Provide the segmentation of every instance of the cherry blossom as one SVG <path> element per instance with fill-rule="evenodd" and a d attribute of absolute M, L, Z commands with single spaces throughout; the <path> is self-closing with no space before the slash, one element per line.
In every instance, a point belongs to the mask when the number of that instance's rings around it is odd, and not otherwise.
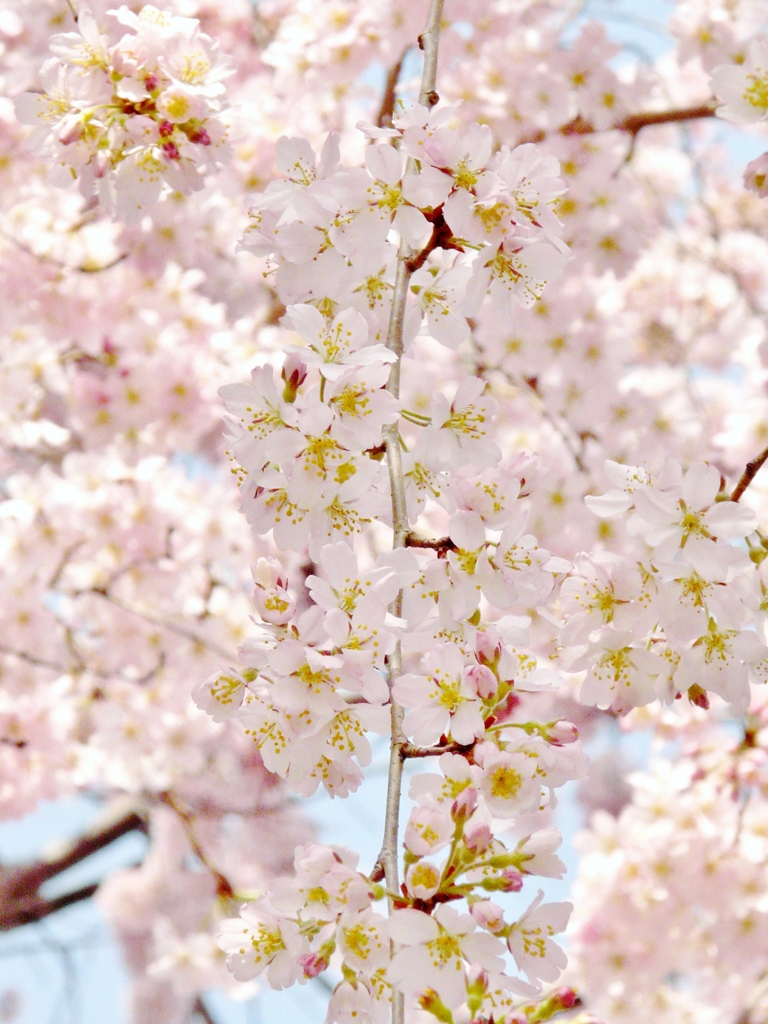
<path fill-rule="evenodd" d="M 149 837 L 145 861 L 103 880 L 98 894 L 127 954 L 135 1024 L 204 1017 L 206 987 L 250 997 L 256 985 L 329 984 L 328 1021 L 540 1022 L 582 1001 L 608 1024 L 758 1019 L 765 962 L 764 683 L 768 661 L 764 454 L 768 425 L 763 156 L 750 161 L 740 184 L 713 142 L 710 115 L 757 126 L 765 119 L 765 24 L 759 3 L 677 2 L 669 20 L 668 53 L 649 62 L 595 20 L 559 5 L 456 5 L 292 0 L 121 7 L 10 0 L 0 18 L 2 231 L 4 326 L 1 502 L 0 813 L 21 816 L 43 799 L 95 792 Z M 554 820 L 560 786 L 586 776 L 579 735 L 620 736 L 647 728 L 667 750 L 605 797 L 597 772 L 581 783 L 586 807 L 609 806 L 588 821 L 567 988 L 554 988 L 566 959 L 557 941 L 571 904 L 530 901 L 531 878 L 564 875 Z M 296 796 L 348 797 L 388 758 L 388 801 L 379 808 L 382 848 L 371 863 L 342 846 L 316 844 Z M 411 760 L 425 769 L 411 774 L 406 803 L 400 772 Z"/>

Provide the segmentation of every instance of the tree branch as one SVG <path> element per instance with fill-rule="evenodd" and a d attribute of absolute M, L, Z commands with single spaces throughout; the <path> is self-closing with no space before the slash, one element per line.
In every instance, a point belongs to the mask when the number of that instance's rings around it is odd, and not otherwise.
<path fill-rule="evenodd" d="M 196 856 L 213 877 L 216 882 L 218 897 L 229 900 L 235 896 L 234 890 L 228 879 L 214 866 L 200 844 L 195 831 L 193 817 L 187 809 L 181 806 L 178 800 L 169 792 L 160 794 L 160 800 L 176 814 L 182 823 L 189 842 Z"/>
<path fill-rule="evenodd" d="M 404 59 L 409 49 L 406 49 L 395 64 L 388 71 L 380 107 L 375 122 L 378 127 L 391 127 L 396 100 L 396 90 Z"/>
<path fill-rule="evenodd" d="M 422 538 L 412 532 L 408 532 L 405 538 L 405 546 L 423 549 L 436 550 L 438 558 L 444 558 L 449 550 L 456 550 L 456 544 L 452 541 L 450 537 L 446 537 L 435 539 Z"/>
<path fill-rule="evenodd" d="M 675 123 L 681 123 L 715 116 L 715 104 L 705 103 L 695 107 L 674 109 L 663 111 L 633 113 L 604 129 L 598 129 L 590 122 L 579 115 L 571 121 L 557 129 L 557 133 L 568 136 L 591 134 L 606 131 L 622 131 L 634 137 L 646 127 Z M 524 142 L 540 142 L 552 132 L 540 131 L 525 137 Z"/>
<path fill-rule="evenodd" d="M 731 495 L 730 500 L 737 503 L 750 485 L 763 465 L 768 461 L 768 447 L 766 447 L 757 457 L 748 463 L 741 477 Z"/>
<path fill-rule="evenodd" d="M 471 749 L 472 745 L 464 745 L 453 742 L 441 744 L 431 747 L 420 747 L 410 743 L 404 743 L 401 747 L 401 755 L 403 759 L 421 759 L 429 757 L 438 757 L 445 753 L 457 753 L 466 755 Z"/>
<path fill-rule="evenodd" d="M 383 844 L 372 875 L 384 876 L 390 894 L 399 892 L 398 834 L 403 765 L 402 746 L 405 741 L 403 730 L 404 709 L 392 698 L 390 751 Z M 396 275 L 388 326 L 386 345 L 397 356 L 390 373 L 387 389 L 395 398 L 399 397 L 406 301 L 412 271 L 408 264 L 413 255 L 408 245 L 402 239 L 398 251 Z M 395 549 L 404 547 L 410 530 L 405 490 L 401 442 L 398 425 L 394 423 L 383 428 L 383 438 L 386 448 L 392 507 L 393 545 Z M 418 103 L 429 108 L 439 100 L 435 90 L 439 39 L 443 0 L 431 0 L 426 27 L 419 39 L 419 46 L 425 56 Z M 389 688 L 402 672 L 402 653 L 399 640 L 387 660 Z M 391 1024 L 404 1024 L 405 1011 L 403 993 L 393 986 Z M 392 606 L 393 613 L 400 617 L 402 610 L 403 593 L 401 589 Z M 415 170 L 415 161 L 410 157 L 406 166 L 406 172 Z"/>
<path fill-rule="evenodd" d="M 87 833 L 72 843 L 63 853 L 52 859 L 44 860 L 22 867 L 0 867 L 0 931 L 7 931 L 25 924 L 36 922 L 69 905 L 90 898 L 98 888 L 98 882 L 54 898 L 45 898 L 38 890 L 46 882 L 115 842 L 123 836 L 134 831 L 146 832 L 146 822 L 133 809 L 115 821 L 96 831 Z"/>
<path fill-rule="evenodd" d="M 32 258 L 64 270 L 89 274 L 95 274 L 111 269 L 128 258 L 129 253 L 122 253 L 107 263 L 95 266 L 87 264 L 73 265 L 48 255 L 36 251 L 24 243 L 0 229 L 0 236 L 20 250 Z"/>
<path fill-rule="evenodd" d="M 158 627 L 190 640 L 207 649 L 218 656 L 230 662 L 237 662 L 237 657 L 213 641 L 209 641 L 192 630 L 166 619 L 145 612 L 126 604 L 114 597 L 103 588 L 94 587 L 77 593 L 82 594 L 91 593 L 101 597 L 105 600 L 124 611 L 137 616 Z"/>
<path fill-rule="evenodd" d="M 202 999 L 202 997 L 198 996 L 193 1006 L 193 1014 L 197 1014 L 205 1024 L 217 1024 L 210 1013 Z"/>

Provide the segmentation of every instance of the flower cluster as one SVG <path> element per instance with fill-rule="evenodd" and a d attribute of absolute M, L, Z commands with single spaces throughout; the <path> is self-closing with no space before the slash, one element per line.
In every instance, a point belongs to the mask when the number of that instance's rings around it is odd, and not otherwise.
<path fill-rule="evenodd" d="M 65 188 L 76 179 L 86 199 L 96 191 L 105 207 L 130 224 L 150 212 L 165 186 L 184 194 L 203 188 L 204 175 L 228 158 L 227 127 L 221 115 L 225 107 L 223 79 L 233 71 L 228 61 L 218 54 L 218 43 L 200 31 L 197 20 L 173 16 L 148 5 L 137 14 L 125 6 L 109 13 L 113 21 L 106 35 L 87 8 L 79 12 L 77 32 L 57 35 L 50 40 L 53 56 L 42 69 L 43 94 L 24 93 L 15 101 L 19 121 L 36 126 L 29 143 L 51 159 L 51 181 Z"/>
<path fill-rule="evenodd" d="M 694 464 L 685 473 L 675 460 L 667 460 L 657 475 L 638 467 L 607 463 L 606 473 L 617 488 L 602 496 L 586 498 L 591 511 L 607 519 L 629 513 L 628 532 L 644 542 L 645 552 L 637 561 L 625 556 L 583 557 L 560 591 L 560 601 L 567 619 L 561 633 L 565 661 L 572 670 L 587 670 L 580 692 L 581 702 L 621 711 L 660 699 L 666 702 L 686 692 L 693 702 L 708 707 L 707 690 L 719 695 L 741 715 L 750 701 L 749 681 L 765 682 L 768 675 L 768 651 L 764 629 L 762 569 L 756 568 L 766 552 L 758 540 L 754 545 L 755 559 L 734 543 L 753 534 L 758 523 L 752 510 L 722 495 L 720 474 L 712 465 Z"/>
<path fill-rule="evenodd" d="M 3 555 L 0 714 L 0 817 L 79 790 L 135 800 L 147 820 L 149 850 L 141 865 L 105 880 L 99 894 L 128 954 L 134 1024 L 206 1015 L 198 994 L 227 975 L 215 929 L 248 903 L 221 938 L 245 997 L 263 979 L 274 986 L 323 975 L 336 985 L 329 1016 L 343 1024 L 387 1019 L 390 991 L 403 993 L 412 1022 L 536 1024 L 575 1004 L 572 989 L 546 992 L 565 961 L 557 942 L 569 910 L 526 891 L 532 878 L 562 874 L 552 822 L 557 786 L 584 773 L 576 732 L 651 726 L 675 744 L 678 765 L 641 779 L 619 825 L 597 818 L 599 854 L 587 853 L 574 975 L 585 1003 L 609 1024 L 760 1019 L 750 987 L 765 975 L 763 710 L 733 751 L 733 722 L 765 668 L 766 544 L 754 525 L 768 514 L 764 469 L 748 486 L 756 521 L 725 495 L 768 438 L 768 245 L 760 196 L 768 191 L 766 155 L 748 164 L 743 193 L 713 148 L 711 80 L 725 119 L 764 128 L 766 69 L 764 0 L 681 0 L 671 6 L 669 54 L 650 65 L 570 6 L 487 0 L 454 0 L 442 10 L 439 91 L 403 112 L 425 6 L 401 0 L 172 0 L 110 12 L 111 0 L 6 0 L 0 19 L 0 75 L 10 101 L 0 102 L 3 308 L 0 539 Z M 348 850 L 309 846 L 309 832 L 262 758 L 298 792 L 349 793 L 383 746 L 375 731 L 391 732 L 391 769 L 430 756 L 412 782 L 404 830 L 363 873 Z M 226 462 L 216 390 L 224 387 L 229 451 L 252 532 L 213 477 Z M 606 458 L 615 493 L 596 518 L 582 499 L 597 492 Z M 258 628 L 245 644 L 251 563 Z M 604 802 L 618 814 L 630 788 L 622 780 Z M 581 674 L 580 708 L 558 669 Z M 243 200 L 252 208 L 241 255 L 231 252 L 244 223 Z M 652 473 L 616 464 L 658 465 L 665 455 L 680 463 Z M 591 807 L 602 801 L 595 773 L 585 783 Z M 231 109 L 245 111 L 230 152 Z M 405 495 L 391 507 L 401 462 Z"/>
<path fill-rule="evenodd" d="M 714 93 L 723 104 L 716 111 L 717 116 L 740 125 L 754 124 L 768 119 L 768 43 L 761 39 L 751 41 L 742 63 L 722 65 L 713 69 L 711 85 Z M 744 186 L 763 197 L 768 196 L 768 152 L 747 164 L 744 175 Z"/>
<path fill-rule="evenodd" d="M 684 742 L 689 756 L 677 763 L 656 755 L 647 770 L 632 777 L 632 799 L 616 819 L 601 811 L 580 840 L 582 858 L 577 879 L 572 951 L 582 996 L 602 1019 L 620 1024 L 640 1020 L 649 1004 L 660 1024 L 735 1019 L 743 1012 L 758 1020 L 765 1010 L 763 945 L 768 935 L 768 848 L 765 831 L 767 708 L 762 696 L 739 730 L 718 728 L 711 715 L 691 706 L 681 714 L 668 709 L 640 712 L 642 724 L 655 722 L 662 736 Z"/>
<path fill-rule="evenodd" d="M 400 144 L 373 144 L 365 150 L 366 168 L 339 168 L 338 137 L 330 135 L 318 161 L 306 140 L 283 138 L 277 143 L 277 163 L 287 180 L 273 182 L 250 206 L 250 224 L 240 245 L 256 255 L 270 256 L 276 267 L 275 286 L 286 304 L 326 300 L 329 311 L 355 307 L 366 317 L 371 342 L 386 338 L 395 251 L 387 236 L 393 229 L 408 246 L 421 249 L 411 283 L 404 342 L 412 341 L 426 320 L 425 332 L 451 349 L 470 337 L 466 318 L 477 312 L 489 289 L 495 306 L 510 313 L 517 303 L 530 307 L 541 295 L 545 284 L 559 275 L 568 260 L 554 206 L 564 190 L 557 161 L 530 144 L 493 152 L 491 129 L 474 123 L 460 129 L 453 108 L 428 109 L 417 105 L 387 129 L 359 124 L 366 136 Z M 366 339 L 349 342 L 358 349 Z"/>
<path fill-rule="evenodd" d="M 499 1021 L 559 975 L 565 957 L 550 937 L 564 928 L 571 905 L 534 903 L 510 922 L 490 893 L 519 891 L 526 873 L 560 877 L 556 832 L 527 834 L 510 852 L 498 835 L 516 818 L 545 808 L 554 789 L 584 772 L 574 728 L 560 721 L 533 724 L 525 718 L 527 694 L 559 685 L 560 677 L 529 652 L 524 618 L 483 622 L 483 614 L 519 611 L 544 603 L 570 565 L 542 548 L 527 530 L 528 496 L 538 472 L 536 458 L 521 455 L 505 460 L 490 435 L 497 404 L 480 378 L 466 376 L 450 398 L 437 390 L 426 411 L 404 409 L 392 384 L 392 364 L 402 367 L 391 341 L 397 264 L 406 271 L 407 293 L 399 322 L 403 346 L 415 356 L 422 338 L 456 349 L 470 338 L 467 317 L 479 309 L 487 293 L 500 313 L 533 303 L 567 259 L 553 207 L 563 189 L 556 161 L 543 158 L 532 144 L 494 154 L 490 132 L 478 125 L 458 129 L 451 109 L 433 112 L 419 105 L 386 130 L 362 125 L 374 142 L 366 149 L 366 169 L 339 169 L 337 137 L 330 135 L 319 161 L 303 139 L 282 139 L 276 157 L 288 180 L 273 183 L 252 205 L 243 247 L 270 260 L 286 311 L 282 321 L 302 342 L 287 345 L 279 382 L 270 363 L 253 370 L 251 384 L 229 384 L 219 391 L 230 417 L 228 442 L 246 517 L 258 534 L 271 533 L 279 550 L 308 551 L 313 566 L 303 602 L 279 561 L 262 559 L 253 570 L 262 631 L 240 647 L 242 668 L 215 675 L 195 689 L 195 700 L 218 720 L 237 717 L 269 767 L 300 793 L 310 794 L 322 783 L 332 796 L 356 790 L 372 757 L 367 732 L 390 733 L 392 713 L 404 713 L 400 743 L 424 756 L 441 754 L 441 774 L 417 774 L 412 783 L 413 807 L 404 836 L 405 879 L 398 892 L 379 886 L 383 868 L 363 877 L 342 850 L 298 851 L 295 880 L 274 888 L 225 926 L 220 940 L 239 979 L 262 973 L 275 988 L 321 973 L 340 952 L 344 979 L 332 997 L 328 1020 L 386 1020 L 391 985 L 422 1009 L 447 1022 L 462 1005 Z M 383 550 L 372 525 L 377 521 L 401 531 L 403 511 L 415 525 L 443 519 L 448 535 L 433 539 L 411 529 L 396 550 Z M 386 443 L 394 428 L 401 436 L 403 469 L 396 468 Z M 372 912 L 370 903 L 388 894 L 394 913 L 387 919 Z M 505 947 L 528 980 L 505 976 Z M 404 510 L 393 507 L 390 486 L 402 486 Z M 374 554 L 354 550 L 359 535 L 367 535 Z M 444 905 L 464 900 L 469 914 Z"/>

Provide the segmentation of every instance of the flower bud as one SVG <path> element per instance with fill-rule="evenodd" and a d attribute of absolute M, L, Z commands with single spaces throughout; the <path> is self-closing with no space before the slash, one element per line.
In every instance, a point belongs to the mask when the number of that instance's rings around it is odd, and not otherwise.
<path fill-rule="evenodd" d="M 420 1008 L 433 1015 L 442 1024 L 454 1024 L 454 1019 L 450 1010 L 443 1002 L 436 991 L 430 988 L 425 991 L 418 997 L 418 1001 Z"/>
<path fill-rule="evenodd" d="M 192 143 L 204 146 L 211 146 L 211 139 L 208 133 L 204 128 L 200 127 L 191 132 L 188 137 Z"/>
<path fill-rule="evenodd" d="M 563 1011 L 571 1009 L 580 1005 L 580 1000 L 575 990 L 568 986 L 563 986 L 549 993 L 537 1005 L 526 1007 L 528 1021 L 532 1024 L 542 1024 Z M 589 1018 L 591 1024 L 599 1024 L 594 1018 Z M 582 1024 L 588 1024 L 585 1019 Z M 584 1020 L 580 1017 L 580 1021 Z"/>
<path fill-rule="evenodd" d="M 501 638 L 494 628 L 488 627 L 485 629 L 477 632 L 475 640 L 475 647 L 477 659 L 481 664 L 493 667 L 497 664 L 501 654 L 503 646 Z"/>
<path fill-rule="evenodd" d="M 288 353 L 285 358 L 281 374 L 282 379 L 285 384 L 283 395 L 283 401 L 290 403 L 294 403 L 299 388 L 306 378 L 309 369 L 298 353 Z"/>
<path fill-rule="evenodd" d="M 518 892 L 522 889 L 523 881 L 523 877 L 520 871 L 513 867 L 508 867 L 503 869 L 499 875 L 485 878 L 479 883 L 482 888 L 490 892 Z"/>
<path fill-rule="evenodd" d="M 487 971 L 478 963 L 471 964 L 467 973 L 466 987 L 468 998 L 467 1002 L 469 1011 L 473 1014 L 481 1007 L 484 998 L 489 984 L 489 977 Z"/>
<path fill-rule="evenodd" d="M 478 822 L 473 824 L 470 823 L 464 830 L 464 841 L 466 846 L 469 851 L 475 854 L 481 854 L 485 852 L 491 844 L 492 838 L 492 834 L 489 824 L 482 822 Z"/>
<path fill-rule="evenodd" d="M 498 906 L 490 900 L 485 899 L 474 903 L 470 909 L 470 913 L 477 924 L 493 934 L 498 934 L 504 929 L 504 918 L 502 908 Z"/>
<path fill-rule="evenodd" d="M 58 132 L 58 141 L 65 146 L 77 141 L 83 136 L 84 129 L 83 122 L 80 116 L 70 116 L 64 118 Z"/>
<path fill-rule="evenodd" d="M 560 720 L 547 727 L 547 738 L 549 742 L 556 746 L 561 746 L 569 744 L 576 741 L 579 737 L 578 729 L 572 724 L 566 721 Z"/>
<path fill-rule="evenodd" d="M 329 967 L 329 962 L 325 955 L 321 952 L 304 954 L 299 957 L 297 962 L 301 968 L 303 973 L 306 978 L 315 978 Z"/>
<path fill-rule="evenodd" d="M 509 892 L 518 892 L 522 889 L 523 883 L 523 877 L 520 871 L 513 867 L 509 867 L 502 870 L 501 879 L 504 883 L 502 891 Z"/>
<path fill-rule="evenodd" d="M 484 664 L 480 665 L 472 665 L 467 668 L 464 673 L 466 682 L 475 690 L 480 698 L 485 699 L 491 697 L 496 693 L 498 686 L 498 681 L 495 675 L 487 665 Z"/>
<path fill-rule="evenodd" d="M 470 817 L 477 806 L 478 798 L 478 793 L 474 786 L 469 786 L 460 792 L 451 807 L 451 814 L 454 820 L 461 818 L 466 819 Z"/>
<path fill-rule="evenodd" d="M 550 995 L 550 998 L 558 1004 L 563 1010 L 570 1009 L 577 1005 L 578 999 L 576 991 L 572 988 L 563 985 Z"/>

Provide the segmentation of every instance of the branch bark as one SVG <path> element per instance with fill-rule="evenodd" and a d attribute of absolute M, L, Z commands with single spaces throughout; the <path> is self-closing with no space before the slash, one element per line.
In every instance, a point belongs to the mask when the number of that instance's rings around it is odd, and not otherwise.
<path fill-rule="evenodd" d="M 195 854 L 216 881 L 217 895 L 223 899 L 230 899 L 235 895 L 233 887 L 227 878 L 213 865 L 200 844 L 195 830 L 193 816 L 186 808 L 182 807 L 178 799 L 168 792 L 160 794 L 160 800 L 175 812 L 182 823 L 189 842 Z"/>
<path fill-rule="evenodd" d="M 54 898 L 47 898 L 38 891 L 43 884 L 96 853 L 133 831 L 146 832 L 146 822 L 135 811 L 131 810 L 113 822 L 96 831 L 87 833 L 72 843 L 63 853 L 52 859 L 39 861 L 23 867 L 0 867 L 0 931 L 8 931 L 23 925 L 39 921 L 63 908 L 91 897 L 99 887 L 97 882 Z"/>
<path fill-rule="evenodd" d="M 199 1016 L 204 1023 L 205 1024 L 217 1024 L 207 1008 L 201 997 L 198 996 L 193 1006 L 193 1014 Z"/>
<path fill-rule="evenodd" d="M 381 103 L 375 123 L 379 127 L 391 127 L 396 100 L 397 85 L 407 49 L 389 70 L 386 81 Z"/>
<path fill-rule="evenodd" d="M 639 132 L 647 127 L 675 123 L 681 123 L 715 116 L 715 104 L 705 103 L 694 107 L 636 113 L 623 118 L 605 129 L 598 129 L 580 115 L 558 129 L 557 133 L 568 136 L 591 134 L 604 131 L 621 131 L 636 137 Z M 531 142 L 541 142 L 549 133 L 541 131 L 527 137 L 522 141 Z"/>
<path fill-rule="evenodd" d="M 737 503 L 750 485 L 763 465 L 768 461 L 768 447 L 766 447 L 757 457 L 748 463 L 741 477 L 731 495 L 730 500 Z"/>
<path fill-rule="evenodd" d="M 399 893 L 398 837 L 403 765 L 403 747 L 406 741 L 403 731 L 404 709 L 391 698 L 391 738 L 383 845 L 372 876 L 385 877 L 388 892 Z M 409 246 L 401 241 L 387 335 L 387 346 L 398 357 L 392 368 L 387 388 L 395 397 L 399 397 L 401 364 L 403 352 L 403 335 L 408 287 L 412 271 L 409 264 L 413 256 Z M 405 547 L 410 528 L 407 507 L 399 430 L 396 423 L 385 428 L 383 435 L 386 451 L 390 484 L 393 524 L 393 548 Z M 432 108 L 440 99 L 435 90 L 439 40 L 443 0 L 431 0 L 426 27 L 419 39 L 419 46 L 425 55 L 419 98 L 420 105 Z M 402 671 L 402 655 L 399 641 L 388 659 L 388 676 L 390 688 Z M 404 1024 L 404 1001 L 402 992 L 393 987 L 391 1024 Z M 402 590 L 394 603 L 392 611 L 399 617 L 402 611 Z M 407 171 L 415 171 L 415 162 L 409 158 Z"/>

